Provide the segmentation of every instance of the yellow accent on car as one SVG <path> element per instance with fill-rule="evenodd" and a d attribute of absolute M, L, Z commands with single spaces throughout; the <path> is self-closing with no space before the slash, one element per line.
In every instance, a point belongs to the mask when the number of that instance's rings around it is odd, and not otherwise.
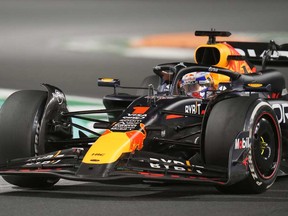
<path fill-rule="evenodd" d="M 208 44 L 199 46 L 195 51 L 194 58 L 195 62 L 199 64 L 212 65 L 219 67 L 221 67 L 226 68 L 228 64 L 228 60 L 227 59 L 230 54 L 231 56 L 231 52 L 229 48 L 225 44 L 219 43 L 217 44 Z"/>
<path fill-rule="evenodd" d="M 101 78 L 101 81 L 106 82 L 113 82 L 115 80 L 112 78 Z"/>
<path fill-rule="evenodd" d="M 263 86 L 263 84 L 257 83 L 249 83 L 248 85 L 249 87 L 258 88 Z"/>
<path fill-rule="evenodd" d="M 131 142 L 129 138 L 125 133 L 121 132 L 110 132 L 98 138 L 96 141 L 90 148 L 86 154 L 82 162 L 88 164 L 103 164 L 112 163 L 116 161 L 123 153 L 126 153 L 131 152 L 130 147 Z"/>
<path fill-rule="evenodd" d="M 194 59 L 197 64 L 208 65 L 212 65 L 218 67 L 224 68 L 241 74 L 248 72 L 249 73 L 255 72 L 256 69 L 249 66 L 245 60 L 234 60 L 228 59 L 228 56 L 234 55 L 236 56 L 240 56 L 239 52 L 227 43 L 229 43 L 230 42 L 226 43 L 206 44 L 198 47 L 195 51 L 194 55 Z M 210 73 L 213 78 L 214 84 L 213 84 L 216 89 L 218 89 L 218 87 L 219 83 L 223 83 L 231 81 L 229 80 L 231 79 L 227 76 L 215 73 Z"/>
<path fill-rule="evenodd" d="M 262 136 L 260 137 L 261 143 L 260 142 L 261 155 L 265 154 L 264 153 L 264 152 L 268 145 L 265 141 L 263 137 Z"/>

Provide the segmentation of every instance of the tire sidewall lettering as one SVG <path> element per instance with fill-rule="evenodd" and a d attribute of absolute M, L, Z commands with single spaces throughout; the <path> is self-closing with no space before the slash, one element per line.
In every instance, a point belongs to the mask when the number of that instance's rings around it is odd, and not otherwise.
<path fill-rule="evenodd" d="M 272 108 L 269 103 L 262 101 L 261 100 L 254 108 L 250 116 L 249 123 L 247 124 L 246 125 L 245 129 L 249 129 L 249 135 L 251 138 L 252 143 L 248 153 L 248 165 L 250 173 L 250 177 L 254 180 L 256 186 L 260 187 L 264 187 L 267 188 L 271 186 L 275 180 L 277 175 L 277 171 L 279 167 L 280 163 L 280 156 L 281 140 L 280 130 L 276 116 L 271 113 L 274 113 Z M 268 116 L 271 121 L 272 124 L 273 122 L 273 131 L 274 129 L 277 136 L 277 154 L 278 152 L 277 161 L 277 166 L 275 167 L 275 171 L 271 174 L 270 178 L 264 179 L 266 178 L 262 178 L 255 164 L 256 162 L 254 158 L 253 159 L 253 154 L 252 149 L 255 143 L 253 136 L 254 136 L 254 133 L 257 123 L 263 116 Z"/>

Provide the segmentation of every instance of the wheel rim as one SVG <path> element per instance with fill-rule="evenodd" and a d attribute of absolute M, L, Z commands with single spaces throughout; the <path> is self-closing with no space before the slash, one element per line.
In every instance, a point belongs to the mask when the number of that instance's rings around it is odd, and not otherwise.
<path fill-rule="evenodd" d="M 252 153 L 255 160 L 254 164 L 260 177 L 264 179 L 271 179 L 275 174 L 278 169 L 280 158 L 280 137 L 278 128 L 275 123 L 274 119 L 272 117 L 269 113 L 265 113 L 260 116 L 256 122 L 254 130 L 254 143 L 252 149 Z"/>

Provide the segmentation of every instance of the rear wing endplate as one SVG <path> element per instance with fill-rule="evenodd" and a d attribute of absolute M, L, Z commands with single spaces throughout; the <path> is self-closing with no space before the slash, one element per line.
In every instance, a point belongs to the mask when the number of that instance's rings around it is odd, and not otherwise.
<path fill-rule="evenodd" d="M 288 44 L 284 44 L 280 45 L 276 44 L 272 39 L 270 42 L 242 42 L 232 41 L 226 42 L 235 48 L 239 53 L 240 55 L 245 56 L 247 60 L 256 65 L 261 65 L 264 67 L 269 65 L 270 66 L 288 66 Z"/>

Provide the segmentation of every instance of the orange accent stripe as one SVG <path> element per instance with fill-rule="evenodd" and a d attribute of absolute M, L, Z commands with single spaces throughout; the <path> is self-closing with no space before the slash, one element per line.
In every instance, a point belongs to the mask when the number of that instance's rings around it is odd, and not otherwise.
<path fill-rule="evenodd" d="M 182 118 L 185 116 L 179 115 L 175 115 L 171 114 L 173 115 L 167 115 L 166 118 L 167 120 L 171 119 Z"/>
<path fill-rule="evenodd" d="M 151 107 L 134 107 L 133 106 L 134 110 L 132 114 L 143 114 Z"/>
<path fill-rule="evenodd" d="M 162 177 L 165 175 L 163 174 L 152 173 L 144 172 L 138 172 L 139 174 L 147 176 L 156 177 Z"/>

